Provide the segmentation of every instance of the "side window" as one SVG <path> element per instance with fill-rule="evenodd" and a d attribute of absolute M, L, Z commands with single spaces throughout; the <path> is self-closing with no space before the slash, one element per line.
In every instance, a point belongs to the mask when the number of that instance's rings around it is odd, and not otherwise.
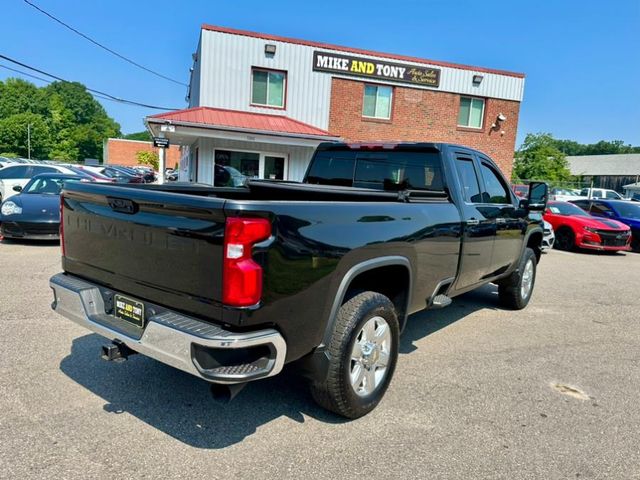
<path fill-rule="evenodd" d="M 466 202 L 473 203 L 482 203 L 480 195 L 479 183 L 472 159 L 463 157 L 457 157 L 455 161 L 456 168 L 463 192 L 463 196 Z"/>
<path fill-rule="evenodd" d="M 621 198 L 619 194 L 618 194 L 614 191 L 606 191 L 606 195 L 605 198 L 610 199 L 619 199 Z"/>
<path fill-rule="evenodd" d="M 34 176 L 39 174 L 48 173 L 55 173 L 58 171 L 55 169 L 50 167 L 42 166 L 33 166 L 32 169 L 31 176 Z"/>
<path fill-rule="evenodd" d="M 0 172 L 0 179 L 23 179 L 30 178 L 28 174 L 29 174 L 29 167 L 25 166 L 18 166 L 5 169 Z"/>
<path fill-rule="evenodd" d="M 486 203 L 505 204 L 511 204 L 511 199 L 508 190 L 501 180 L 498 174 L 493 169 L 483 162 L 482 162 L 481 167 L 484 180 L 485 189 L 482 196 L 487 198 Z"/>
<path fill-rule="evenodd" d="M 589 210 L 589 202 L 586 200 L 580 200 L 572 202 L 584 210 L 587 211 Z"/>
<path fill-rule="evenodd" d="M 590 212 L 592 215 L 606 217 L 604 216 L 609 216 L 614 213 L 613 212 L 611 208 L 605 204 L 601 202 L 594 202 L 591 207 L 591 211 Z"/>

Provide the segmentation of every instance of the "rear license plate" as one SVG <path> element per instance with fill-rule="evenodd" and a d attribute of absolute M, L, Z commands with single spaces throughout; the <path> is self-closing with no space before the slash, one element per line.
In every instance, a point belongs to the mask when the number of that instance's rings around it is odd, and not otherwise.
<path fill-rule="evenodd" d="M 140 302 L 118 294 L 114 295 L 114 313 L 116 317 L 126 321 L 140 328 L 144 328 L 144 304 Z"/>

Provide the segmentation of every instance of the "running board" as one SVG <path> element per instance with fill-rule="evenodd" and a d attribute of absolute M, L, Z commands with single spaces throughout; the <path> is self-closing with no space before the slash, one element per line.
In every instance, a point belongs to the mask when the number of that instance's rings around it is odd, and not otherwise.
<path fill-rule="evenodd" d="M 443 294 L 439 294 L 434 297 L 431 302 L 431 308 L 444 308 L 448 306 L 452 303 L 452 299 L 449 297 Z"/>

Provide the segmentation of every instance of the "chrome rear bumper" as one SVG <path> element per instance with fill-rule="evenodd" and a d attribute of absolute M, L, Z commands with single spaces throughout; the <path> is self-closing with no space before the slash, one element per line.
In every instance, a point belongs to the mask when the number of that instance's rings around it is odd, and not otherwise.
<path fill-rule="evenodd" d="M 213 383 L 232 384 L 245 382 L 275 375 L 282 370 L 286 354 L 286 344 L 283 337 L 274 328 L 244 333 L 231 332 L 214 325 L 164 309 L 161 313 L 155 314 L 147 318 L 146 326 L 139 337 L 120 331 L 112 326 L 119 320 L 105 311 L 104 299 L 98 286 L 73 276 L 61 273 L 50 278 L 50 285 L 54 292 L 53 310 L 80 325 L 110 340 L 118 340 L 135 351 Z M 222 362 L 216 361 L 216 352 L 225 351 Z M 248 361 L 238 361 L 244 352 L 259 352 L 247 355 Z M 227 355 L 232 350 L 240 355 Z"/>

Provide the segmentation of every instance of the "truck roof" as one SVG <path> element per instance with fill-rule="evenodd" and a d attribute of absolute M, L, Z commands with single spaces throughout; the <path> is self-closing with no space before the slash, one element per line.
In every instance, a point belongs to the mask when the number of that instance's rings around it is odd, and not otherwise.
<path fill-rule="evenodd" d="M 408 150 L 425 149 L 436 150 L 440 151 L 443 144 L 430 142 L 404 142 L 381 141 L 377 142 L 324 142 L 318 145 L 317 150 L 323 150 L 362 149 L 381 149 L 385 150 L 404 149 Z"/>

